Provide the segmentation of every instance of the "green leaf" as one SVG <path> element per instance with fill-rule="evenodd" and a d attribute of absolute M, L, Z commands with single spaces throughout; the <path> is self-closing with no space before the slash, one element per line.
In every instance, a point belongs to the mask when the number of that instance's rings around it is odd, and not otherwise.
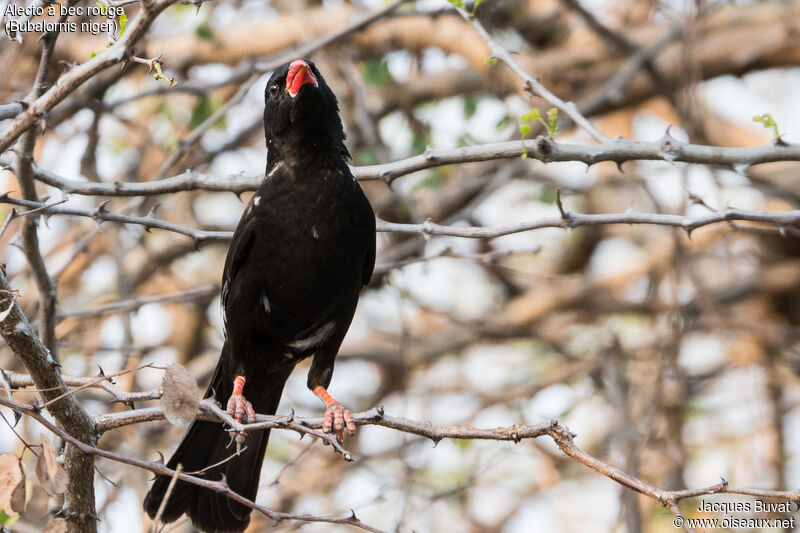
<path fill-rule="evenodd" d="M 465 118 L 469 119 L 474 115 L 477 109 L 478 104 L 480 100 L 479 98 L 473 95 L 468 95 L 464 98 L 463 107 L 463 111 Z"/>
<path fill-rule="evenodd" d="M 464 7 L 464 5 L 463 0 L 448 0 L 450 3 L 459 8 L 463 9 Z"/>
<path fill-rule="evenodd" d="M 554 188 L 548 187 L 544 187 L 540 192 L 537 199 L 540 203 L 549 204 L 554 204 L 556 200 L 556 193 Z"/>
<path fill-rule="evenodd" d="M 204 95 L 196 103 L 192 110 L 192 113 L 190 121 L 190 128 L 193 129 L 200 125 L 212 115 L 216 111 L 221 107 L 221 102 L 217 99 Z M 221 117 L 219 121 L 214 124 L 214 128 L 225 128 L 225 117 Z"/>
<path fill-rule="evenodd" d="M 431 140 L 431 136 L 429 131 L 426 131 L 420 134 L 414 134 L 412 142 L 411 151 L 413 155 L 417 155 L 423 153 L 427 148 L 430 144 Z"/>
<path fill-rule="evenodd" d="M 520 133 L 522 134 L 523 138 L 531 131 L 531 127 L 530 126 L 526 124 L 522 124 L 519 129 L 520 129 Z"/>
<path fill-rule="evenodd" d="M 105 3 L 100 0 L 97 0 L 96 4 L 98 8 L 99 8 L 102 15 L 102 16 L 106 17 L 108 16 L 107 7 Z"/>
<path fill-rule="evenodd" d="M 434 174 L 427 176 L 417 183 L 414 188 L 417 189 L 429 189 L 438 190 L 444 188 L 444 181 L 442 176 Z"/>
<path fill-rule="evenodd" d="M 540 110 L 537 108 L 533 108 L 528 112 L 522 115 L 522 122 L 531 122 L 537 120 L 542 121 Z"/>
<path fill-rule="evenodd" d="M 16 516 L 12 517 L 6 514 L 4 510 L 0 509 L 0 525 L 9 525 L 14 521 L 15 521 L 17 517 Z"/>
<path fill-rule="evenodd" d="M 558 109 L 554 107 L 547 111 L 547 116 L 549 123 L 547 126 L 549 131 L 549 136 L 552 138 L 557 134 L 558 130 L 557 124 L 558 116 Z"/>
<path fill-rule="evenodd" d="M 486 59 L 485 63 L 488 65 L 492 65 L 497 64 L 499 60 L 495 57 L 490 57 Z"/>
<path fill-rule="evenodd" d="M 385 86 L 390 82 L 392 78 L 386 61 L 374 60 L 369 60 L 364 63 L 362 70 L 362 74 L 363 78 L 368 84 L 379 87 Z"/>
<path fill-rule="evenodd" d="M 209 41 L 213 41 L 214 35 L 212 30 L 209 25 L 205 23 L 202 23 L 195 28 L 195 34 L 199 39 Z"/>
<path fill-rule="evenodd" d="M 119 35 L 120 39 L 122 37 L 126 30 L 127 16 L 124 10 L 123 10 L 119 16 Z"/>
<path fill-rule="evenodd" d="M 762 124 L 766 128 L 772 130 L 773 135 L 776 139 L 780 137 L 779 129 L 776 122 L 769 112 L 764 114 L 752 117 L 754 122 Z"/>

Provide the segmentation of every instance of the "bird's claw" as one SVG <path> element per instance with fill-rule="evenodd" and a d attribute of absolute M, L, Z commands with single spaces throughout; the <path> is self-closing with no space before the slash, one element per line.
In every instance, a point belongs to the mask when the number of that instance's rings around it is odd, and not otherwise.
<path fill-rule="evenodd" d="M 337 402 L 333 402 L 328 405 L 326 411 L 323 423 L 322 429 L 324 433 L 330 433 L 334 430 L 338 441 L 343 443 L 343 432 L 345 428 L 351 437 L 355 431 L 355 425 L 353 417 L 350 411 L 341 404 Z"/>
<path fill-rule="evenodd" d="M 227 403 L 227 413 L 239 423 L 252 423 L 256 421 L 255 413 L 252 404 L 246 400 L 244 396 L 240 394 L 232 394 Z"/>

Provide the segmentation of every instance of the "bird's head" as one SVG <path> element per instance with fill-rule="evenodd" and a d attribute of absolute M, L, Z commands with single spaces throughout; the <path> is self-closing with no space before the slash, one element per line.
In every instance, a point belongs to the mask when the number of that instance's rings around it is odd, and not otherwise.
<path fill-rule="evenodd" d="M 273 162 L 289 157 L 300 157 L 331 152 L 345 157 L 349 156 L 344 145 L 345 138 L 336 98 L 314 63 L 308 60 L 298 59 L 276 69 L 266 86 L 264 119 L 269 161 Z"/>

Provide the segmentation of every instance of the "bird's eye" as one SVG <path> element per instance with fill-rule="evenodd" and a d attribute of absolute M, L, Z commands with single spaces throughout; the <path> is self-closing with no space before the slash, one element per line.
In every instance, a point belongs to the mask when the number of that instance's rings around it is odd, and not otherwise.
<path fill-rule="evenodd" d="M 269 96 L 274 97 L 278 94 L 279 90 L 279 89 L 278 85 L 274 84 L 268 87 Z"/>

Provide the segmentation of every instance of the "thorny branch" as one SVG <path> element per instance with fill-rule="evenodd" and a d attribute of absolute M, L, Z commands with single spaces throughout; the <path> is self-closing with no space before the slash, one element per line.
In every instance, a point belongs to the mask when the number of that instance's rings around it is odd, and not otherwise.
<path fill-rule="evenodd" d="M 603 162 L 613 162 L 620 165 L 628 161 L 641 160 L 712 165 L 743 170 L 753 165 L 782 161 L 800 161 L 800 145 L 778 142 L 762 146 L 741 148 L 735 147 L 720 147 L 685 143 L 665 134 L 659 141 L 635 141 L 619 138 L 597 145 L 578 145 L 558 143 L 544 137 L 522 142 L 513 141 L 446 149 L 430 149 L 422 154 L 393 162 L 367 166 L 353 167 L 353 174 L 361 181 L 381 180 L 389 184 L 399 177 L 422 170 L 446 165 L 518 158 L 527 150 L 528 158 L 546 162 L 580 162 L 591 165 Z M 156 181 L 99 183 L 65 178 L 45 169 L 34 167 L 34 174 L 37 180 L 68 193 L 102 196 L 144 196 L 196 190 L 240 192 L 256 190 L 264 176 L 257 174 L 211 175 L 193 171 Z M 1 158 L 0 163 L 10 164 L 10 159 Z"/>
<path fill-rule="evenodd" d="M 144 469 L 154 473 L 171 477 L 176 475 L 175 471 L 166 467 L 163 462 L 149 462 L 136 459 L 87 444 L 76 439 L 68 432 L 63 430 L 48 420 L 42 413 L 40 408 L 31 404 L 26 404 L 2 398 L 0 404 L 25 414 L 36 420 L 48 429 L 74 446 L 83 454 L 88 457 L 97 456 L 106 458 L 117 462 Z M 272 510 L 245 498 L 230 489 L 225 480 L 213 481 L 182 473 L 177 473 L 178 479 L 200 486 L 205 487 L 226 495 L 230 498 L 264 515 L 278 523 L 285 521 L 319 522 L 350 525 L 370 532 L 381 533 L 381 531 L 362 522 L 353 513 L 349 516 L 343 518 L 325 517 L 306 514 L 285 513 Z"/>
<path fill-rule="evenodd" d="M 22 112 L 16 115 L 13 121 L 5 130 L 0 133 L 0 153 L 6 151 L 16 139 L 57 104 L 87 80 L 109 67 L 125 59 L 129 51 L 138 40 L 143 37 L 153 20 L 165 9 L 178 0 L 160 0 L 153 2 L 141 2 L 141 9 L 139 14 L 127 29 L 124 35 L 112 45 L 86 62 L 74 68 L 59 78 L 58 82 L 42 95 L 26 106 Z"/>
<path fill-rule="evenodd" d="M 58 372 L 57 365 L 47 349 L 41 342 L 17 303 L 13 298 L 4 270 L 0 266 L 0 303 L 12 306 L 10 312 L 0 323 L 0 336 L 24 364 L 45 401 L 61 397 L 59 401 L 51 405 L 48 409 L 64 432 L 86 441 L 82 442 L 76 437 L 71 438 L 83 446 L 95 443 L 96 427 L 92 418 L 77 399 L 72 395 Z M 77 451 L 80 447 L 69 446 L 67 450 L 65 461 L 65 467 L 71 478 L 68 507 L 66 515 L 71 531 L 96 531 L 96 524 L 93 482 L 94 467 L 92 458 Z M 56 426 L 48 422 L 52 427 Z"/>
<path fill-rule="evenodd" d="M 580 448 L 575 442 L 576 435 L 556 420 L 533 425 L 518 425 L 485 429 L 463 426 L 445 426 L 386 415 L 382 407 L 353 415 L 357 426 L 374 425 L 430 439 L 435 444 L 444 439 L 457 439 L 507 441 L 518 443 L 524 440 L 549 436 L 563 453 L 587 467 L 627 488 L 656 500 L 678 513 L 676 504 L 682 500 L 710 494 L 739 494 L 779 500 L 787 500 L 800 504 L 800 491 L 770 490 L 730 486 L 726 480 L 708 487 L 674 490 L 663 490 L 598 459 Z M 259 429 L 288 429 L 322 438 L 327 442 L 336 441 L 334 436 L 321 433 L 323 418 L 301 418 L 294 416 L 257 415 L 257 422 L 249 424 L 238 424 L 210 400 L 204 400 L 199 408 L 198 418 L 224 423 L 230 426 L 232 431 L 247 431 Z M 181 480 L 220 491 L 279 522 L 283 520 L 318 521 L 349 524 L 371 531 L 378 531 L 362 523 L 352 516 L 347 519 L 333 519 L 276 512 L 257 505 L 233 493 L 223 481 L 216 482 L 178 473 Z M 99 432 L 134 424 L 165 419 L 160 406 L 95 416 L 95 421 Z M 82 451 L 149 470 L 155 473 L 170 476 L 176 475 L 175 471 L 165 468 L 163 464 L 136 460 L 80 443 Z M 0 404 L 26 414 L 44 423 L 40 409 L 32 405 L 0 397 Z M 70 442 L 75 439 L 59 428 L 50 424 L 49 428 Z M 349 453 L 339 448 L 345 459 L 349 461 Z M 21 376 L 15 376 L 17 384 L 22 382 Z"/>
<path fill-rule="evenodd" d="M 585 118 L 591 111 L 621 96 L 621 89 L 642 67 L 650 69 L 656 54 L 683 34 L 684 28 L 677 27 L 649 46 L 638 48 L 626 35 L 595 28 L 617 44 L 632 56 L 611 80 L 578 108 L 551 93 L 515 62 L 512 54 L 497 44 L 479 22 L 467 18 L 499 59 L 524 81 L 527 92 L 542 96 L 589 132 L 599 144 L 588 146 L 558 144 L 547 138 L 437 150 L 391 163 L 353 168 L 358 180 L 391 183 L 396 179 L 416 171 L 445 165 L 518 158 L 523 152 L 543 162 L 580 161 L 590 165 L 605 161 L 621 164 L 633 160 L 652 160 L 727 167 L 744 174 L 749 166 L 776 161 L 800 161 L 800 146 L 778 142 L 753 148 L 726 148 L 684 143 L 668 136 L 654 142 L 637 142 L 620 138 L 608 139 Z M 28 374 L 6 373 L 11 388 L 38 387 L 25 393 L 40 392 L 62 429 L 42 418 L 42 405 L 1 400 L 0 404 L 25 412 L 71 443 L 79 456 L 97 455 L 166 475 L 177 475 L 161 463 L 139 461 L 97 448 L 94 442 L 78 442 L 71 427 L 61 424 L 78 388 L 90 388 L 110 394 L 111 401 L 128 403 L 159 399 L 162 389 L 129 393 L 107 376 L 77 377 L 61 376 L 17 307 L 1 325 L 9 345 L 23 359 L 34 355 L 45 366 Z M 622 485 L 661 502 L 677 515 L 680 500 L 707 494 L 732 493 L 799 501 L 798 491 L 778 491 L 730 487 L 725 481 L 705 488 L 665 491 L 643 482 L 636 471 L 629 474 L 599 460 L 578 448 L 570 431 L 557 423 L 487 429 L 456 426 L 440 426 L 387 416 L 379 410 L 358 414 L 356 420 L 359 425 L 377 425 L 437 441 L 447 437 L 506 441 L 550 436 L 566 455 Z M 677 227 L 689 232 L 709 224 L 742 220 L 774 225 L 782 232 L 797 234 L 800 211 L 766 212 L 727 209 L 699 217 L 630 211 L 605 215 L 572 213 L 558 199 L 559 214 L 508 227 L 490 228 L 451 226 L 444 223 L 399 224 L 379 221 L 381 231 L 413 234 L 487 238 L 546 227 L 570 228 L 587 225 L 620 224 L 651 224 Z M 177 160 L 186 146 L 179 145 L 179 151 L 155 172 L 145 172 L 147 181 L 89 182 L 63 177 L 33 164 L 29 147 L 4 154 L 0 164 L 30 173 L 34 179 L 67 193 L 112 197 L 123 196 L 140 197 L 194 190 L 242 192 L 257 189 L 263 175 L 208 175 L 194 170 L 161 180 Z M 110 1 L 115 6 L 141 3 L 140 15 L 125 37 L 127 44 L 116 44 L 87 63 L 67 71 L 53 88 L 25 103 L 12 102 L 0 106 L 0 120 L 13 119 L 11 125 L 0 134 L 0 152 L 26 136 L 35 137 L 34 128 L 54 106 L 107 67 L 132 56 L 134 44 L 162 8 L 175 2 L 170 0 Z M 110 221 L 172 231 L 192 238 L 195 245 L 229 239 L 230 232 L 193 229 L 160 220 L 153 214 L 137 217 L 109 212 L 105 202 L 92 211 L 60 207 L 44 198 L 29 197 L 27 201 L 4 196 L 4 202 L 30 207 L 31 211 L 7 217 L 0 234 L 17 215 L 36 220 L 35 213 L 90 217 L 99 222 Z M 204 94 L 216 87 L 242 82 L 255 74 L 267 72 L 290 57 L 303 56 L 360 29 L 402 5 L 400 0 L 333 33 L 271 60 L 247 60 L 221 80 L 208 83 L 185 84 L 178 90 Z M 330 444 L 347 459 L 349 453 L 330 435 L 320 432 L 322 419 L 260 416 L 256 425 L 239 425 L 211 401 L 202 402 L 198 417 L 225 423 L 236 431 L 267 427 L 307 433 Z M 56 318 L 98 316 L 106 313 L 134 311 L 144 304 L 206 298 L 218 290 L 214 286 L 161 295 L 138 297 L 94 308 L 62 311 Z M 159 406 L 90 417 L 81 408 L 74 419 L 98 434 L 120 427 L 164 418 Z M 271 511 L 239 497 L 239 501 L 278 522 L 285 520 L 312 521 L 351 525 L 376 532 L 353 516 L 341 519 Z M 467 254 L 444 252 L 432 257 L 464 257 L 489 263 L 512 252 L 492 250 L 483 253 Z M 154 89 L 97 105 L 107 111 L 120 103 L 149 95 L 166 93 L 170 90 L 164 83 Z M 181 473 L 180 479 L 234 495 L 225 484 Z M 379 266 L 379 270 L 398 267 L 421 259 L 405 259 Z M 202 125 L 184 139 L 184 143 L 195 142 L 205 130 Z"/>
<path fill-rule="evenodd" d="M 726 209 L 705 215 L 697 216 L 637 212 L 631 209 L 624 213 L 602 214 L 583 214 L 564 211 L 560 217 L 545 217 L 519 224 L 493 228 L 441 225 L 429 220 L 419 224 L 390 222 L 378 219 L 376 229 L 380 232 L 385 232 L 487 239 L 544 228 L 559 228 L 568 229 L 581 226 L 619 224 L 641 224 L 671 226 L 684 229 L 689 234 L 696 229 L 721 222 L 746 221 L 772 224 L 783 230 L 793 231 L 800 220 L 800 210 L 782 211 L 756 211 L 733 209 Z M 152 216 L 138 217 L 111 213 L 103 208 L 92 211 L 63 207 L 49 207 L 40 203 L 27 201 L 0 194 L 0 203 L 39 208 L 45 215 L 70 215 L 95 219 L 98 223 L 105 221 L 139 225 L 170 231 L 190 237 L 198 245 L 213 241 L 229 241 L 233 232 L 198 230 L 163 221 Z"/>
<path fill-rule="evenodd" d="M 578 125 L 590 134 L 597 142 L 602 143 L 609 141 L 608 137 L 598 130 L 587 118 L 582 115 L 573 102 L 565 102 L 546 88 L 543 84 L 529 74 L 514 60 L 509 51 L 497 43 L 478 20 L 464 9 L 455 7 L 462 18 L 473 26 L 490 49 L 492 57 L 503 61 L 524 83 L 525 90 L 536 96 L 540 96 L 567 115 Z"/>

